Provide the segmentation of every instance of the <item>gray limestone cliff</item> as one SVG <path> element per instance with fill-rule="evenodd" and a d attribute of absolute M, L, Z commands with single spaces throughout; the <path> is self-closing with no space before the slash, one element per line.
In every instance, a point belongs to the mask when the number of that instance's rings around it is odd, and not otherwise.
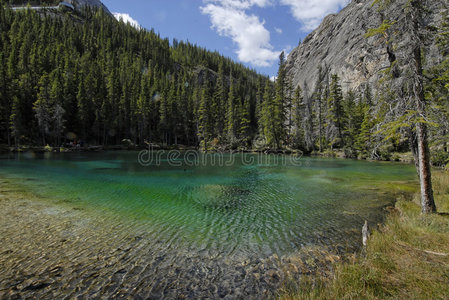
<path fill-rule="evenodd" d="M 407 0 L 391 0 L 392 6 L 382 15 L 378 11 L 377 6 L 373 6 L 373 0 L 354 0 L 339 13 L 327 16 L 318 28 L 308 35 L 301 44 L 289 54 L 286 64 L 287 74 L 291 78 L 294 87 L 300 85 L 307 97 L 312 94 L 319 76 L 318 68 L 321 67 L 327 75 L 336 74 L 340 75 L 343 91 L 362 89 L 369 83 L 374 90 L 381 76 L 381 71 L 390 66 L 389 55 L 385 44 L 377 37 L 364 38 L 369 28 L 376 28 L 381 24 L 383 19 L 394 20 L 398 16 L 405 16 L 404 8 Z M 427 2 L 429 14 L 425 17 L 427 25 L 437 25 L 441 20 L 441 14 L 448 2 L 447 0 L 433 0 Z M 435 64 L 440 58 L 438 49 L 430 40 L 425 47 L 427 64 Z M 401 40 L 401 33 L 397 32 L 396 40 L 403 44 L 407 41 Z"/>
<path fill-rule="evenodd" d="M 77 8 L 84 6 L 90 6 L 96 8 L 101 8 L 106 12 L 111 15 L 112 15 L 106 6 L 99 0 L 72 0 L 70 1 L 66 1 L 64 2 L 69 2 L 71 3 Z"/>

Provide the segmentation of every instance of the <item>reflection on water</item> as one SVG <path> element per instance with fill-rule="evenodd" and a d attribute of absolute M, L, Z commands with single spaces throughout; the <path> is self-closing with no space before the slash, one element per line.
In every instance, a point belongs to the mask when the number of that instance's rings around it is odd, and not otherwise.
<path fill-rule="evenodd" d="M 413 181 L 415 173 L 412 166 L 340 160 L 313 159 L 305 158 L 302 166 L 265 163 L 246 165 L 237 154 L 234 165 L 223 167 L 214 165 L 182 166 L 174 167 L 163 161 L 159 166 L 140 166 L 135 152 L 109 152 L 97 154 L 60 154 L 11 157 L 0 161 L 0 175 L 12 182 L 18 182 L 33 194 L 49 200 L 24 201 L 22 213 L 15 221 L 3 219 L 11 224 L 3 228 L 2 235 L 7 237 L 0 250 L 4 252 L 0 261 L 0 290 L 21 295 L 61 296 L 65 294 L 117 296 L 121 293 L 144 297 L 219 297 L 227 295 L 258 298 L 270 295 L 288 276 L 299 277 L 304 270 L 317 268 L 316 259 L 331 261 L 327 252 L 338 254 L 356 251 L 360 245 L 360 229 L 365 219 L 374 224 L 382 220 L 382 207 L 392 203 L 395 196 L 382 190 L 382 184 L 397 181 Z M 9 207 L 13 214 L 17 209 L 13 204 L 3 201 L 4 211 Z M 25 222 L 43 227 L 26 230 Z M 6 189 L 1 195 L 12 195 L 13 191 Z M 16 251 L 14 245 L 20 245 L 21 251 Z"/>

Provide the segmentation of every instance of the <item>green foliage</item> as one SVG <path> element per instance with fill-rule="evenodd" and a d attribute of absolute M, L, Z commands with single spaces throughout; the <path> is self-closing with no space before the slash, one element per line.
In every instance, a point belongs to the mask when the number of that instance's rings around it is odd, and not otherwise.
<path fill-rule="evenodd" d="M 365 35 L 365 38 L 368 38 L 379 35 L 386 36 L 388 31 L 396 22 L 394 21 L 384 20 L 380 26 L 376 28 L 370 28 Z"/>
<path fill-rule="evenodd" d="M 355 149 L 359 151 L 359 152 L 363 158 L 367 158 L 368 156 L 368 152 L 372 145 L 371 146 L 371 141 L 372 137 L 371 130 L 373 127 L 373 123 L 372 118 L 369 111 L 369 107 L 363 107 L 362 105 L 363 119 L 359 133 L 356 137 L 355 144 Z"/>
<path fill-rule="evenodd" d="M 271 84 L 267 79 L 264 91 L 263 102 L 262 114 L 261 123 L 263 133 L 267 140 L 267 145 L 273 145 L 275 142 L 275 119 L 274 115 L 275 109 L 275 103 L 273 97 L 273 93 Z"/>
<path fill-rule="evenodd" d="M 286 115 L 286 78 L 285 67 L 284 54 L 282 51 L 280 58 L 278 74 L 275 85 L 275 92 L 273 96 L 270 82 L 266 81 L 262 114 L 262 126 L 264 134 L 267 140 L 268 145 L 280 149 L 287 136 Z"/>
<path fill-rule="evenodd" d="M 446 166 L 449 162 L 449 154 L 447 151 L 443 151 L 439 150 L 441 151 L 436 151 L 432 152 L 431 157 L 431 161 L 432 165 L 440 167 L 442 167 Z"/>
<path fill-rule="evenodd" d="M 305 139 L 304 124 L 305 106 L 304 99 L 302 93 L 301 87 L 299 85 L 295 91 L 293 98 L 292 105 L 293 106 L 292 111 L 292 118 L 294 130 L 293 137 L 294 135 L 294 143 L 299 147 L 305 148 Z"/>
<path fill-rule="evenodd" d="M 343 114 L 344 112 L 342 103 L 343 101 L 343 95 L 340 83 L 340 78 L 336 74 L 332 76 L 332 80 L 330 88 L 330 92 L 329 96 L 327 100 L 327 114 L 326 123 L 327 139 L 332 149 L 335 145 L 341 145 L 342 143 L 343 137 L 342 133 L 344 124 L 344 118 Z"/>
<path fill-rule="evenodd" d="M 144 145 L 146 141 L 170 144 L 177 143 L 198 145 L 199 140 L 209 140 L 217 136 L 224 143 L 228 92 L 231 79 L 228 75 L 231 69 L 234 83 L 233 91 L 232 132 L 237 137 L 241 135 L 250 140 L 257 130 L 256 112 L 258 108 L 254 99 L 260 82 L 267 79 L 253 71 L 222 56 L 186 42 L 173 41 L 173 46 L 153 31 L 139 30 L 116 20 L 103 12 L 87 8 L 80 13 L 76 12 L 60 14 L 57 18 L 34 11 L 13 11 L 5 7 L 3 0 L 0 9 L 0 143 L 22 142 L 59 144 L 68 141 L 67 134 L 89 144 L 118 144 L 125 138 L 136 144 Z M 246 118 L 241 122 L 240 114 Z"/>
<path fill-rule="evenodd" d="M 367 157 L 386 140 L 396 142 L 406 130 L 413 130 L 412 122 L 423 122 L 430 125 L 432 144 L 441 148 L 447 141 L 449 134 L 448 72 L 449 68 L 449 22 L 447 16 L 438 32 L 437 41 L 444 59 L 441 64 L 427 71 L 426 77 L 430 78 L 426 90 L 426 96 L 431 102 L 431 118 L 421 119 L 407 106 L 405 113 L 377 131 L 380 123 L 386 122 L 397 98 L 394 92 L 385 87 L 379 95 L 373 95 L 368 85 L 364 91 L 343 93 L 340 80 L 335 74 L 329 78 L 328 69 L 321 67 L 314 91 L 292 85 L 287 75 L 284 54 L 280 54 L 277 78 L 274 83 L 253 71 L 218 54 L 185 42 L 174 40 L 171 44 L 153 31 L 139 30 L 117 21 L 103 12 L 87 9 L 78 15 L 66 12 L 55 18 L 32 11 L 14 12 L 0 5 L 0 143 L 16 144 L 25 143 L 59 145 L 72 139 L 89 144 L 118 144 L 125 138 L 137 145 L 153 142 L 165 144 L 184 144 L 204 147 L 247 148 L 256 136 L 263 135 L 271 149 L 287 147 L 306 151 L 344 149 L 347 156 Z M 385 38 L 397 23 L 385 20 L 379 28 L 371 29 L 367 36 L 383 35 Z M 399 63 L 394 60 L 380 84 L 388 86 Z"/>
<path fill-rule="evenodd" d="M 449 90 L 449 17 L 447 13 L 443 15 L 443 20 L 441 26 L 437 29 L 436 42 L 439 47 L 441 55 L 443 58 L 439 64 L 425 71 L 425 76 L 429 79 L 426 85 L 426 98 L 431 104 L 429 111 L 431 118 L 439 125 L 430 128 L 432 140 L 432 145 L 440 147 L 447 148 L 446 144 L 449 138 L 449 97 L 448 99 Z"/>
<path fill-rule="evenodd" d="M 383 226 L 378 230 L 374 231 L 363 254 L 359 257 L 337 262 L 334 266 L 332 274 L 325 273 L 302 278 L 299 284 L 287 287 L 278 299 L 408 299 L 446 299 L 449 291 L 447 283 L 449 279 L 449 224 L 447 214 L 449 210 L 449 173 L 444 171 L 433 172 L 432 181 L 435 191 L 437 205 L 442 210 L 442 214 L 423 215 L 419 206 L 412 199 L 419 197 L 415 187 L 409 187 L 403 184 L 399 185 L 391 185 L 391 189 L 397 191 L 398 199 L 394 209 L 392 208 Z"/>

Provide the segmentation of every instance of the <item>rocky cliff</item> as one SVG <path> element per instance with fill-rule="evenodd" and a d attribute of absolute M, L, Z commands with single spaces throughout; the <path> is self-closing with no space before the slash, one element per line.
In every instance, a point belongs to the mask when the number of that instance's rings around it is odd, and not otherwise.
<path fill-rule="evenodd" d="M 341 79 L 343 90 L 364 88 L 368 82 L 375 91 L 377 83 L 381 76 L 380 71 L 390 66 L 389 55 L 385 43 L 378 37 L 365 38 L 365 35 L 370 28 L 376 28 L 381 24 L 383 19 L 394 20 L 399 16 L 405 15 L 404 6 L 408 0 L 391 0 L 392 6 L 382 14 L 378 12 L 378 7 L 373 5 L 373 0 L 354 0 L 338 14 L 333 14 L 326 17 L 318 28 L 308 35 L 300 45 L 291 52 L 287 60 L 287 72 L 295 87 L 301 85 L 307 97 L 312 94 L 319 76 L 319 66 L 328 75 L 337 73 Z M 441 14 L 448 0 L 433 0 L 427 2 L 429 13 L 426 17 L 426 25 L 437 25 L 441 20 Z M 426 47 L 426 64 L 433 64 L 439 57 L 437 48 L 430 39 Z M 401 41 L 401 32 L 397 32 L 395 39 Z"/>
<path fill-rule="evenodd" d="M 106 12 L 112 15 L 105 5 L 99 0 L 71 0 L 72 4 L 76 7 L 87 6 L 85 5 L 90 6 L 96 8 L 101 8 Z"/>

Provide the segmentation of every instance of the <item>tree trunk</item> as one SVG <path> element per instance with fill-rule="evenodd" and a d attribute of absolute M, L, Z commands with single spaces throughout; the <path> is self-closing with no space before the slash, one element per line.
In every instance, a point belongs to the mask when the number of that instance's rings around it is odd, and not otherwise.
<path fill-rule="evenodd" d="M 419 168 L 419 164 L 418 149 L 417 138 L 416 133 L 414 133 L 412 129 L 408 129 L 407 136 L 408 134 L 409 145 L 413 156 L 414 162 L 418 177 L 420 176 Z"/>
<path fill-rule="evenodd" d="M 11 137 L 10 130 L 11 129 L 7 128 L 7 137 L 8 147 L 11 147 Z"/>
<path fill-rule="evenodd" d="M 449 143 L 445 141 L 444 143 L 443 141 L 443 150 L 446 152 L 448 152 L 448 145 Z M 443 130 L 443 131 L 442 135 L 445 136 L 446 136 L 447 133 L 446 130 Z"/>
<path fill-rule="evenodd" d="M 431 178 L 431 171 L 429 155 L 429 148 L 427 138 L 427 129 L 424 123 L 417 124 L 418 146 L 419 168 L 419 175 L 421 190 L 421 204 L 423 213 L 431 213 L 436 212 L 436 208 L 434 200 L 433 193 Z"/>
<path fill-rule="evenodd" d="M 413 95 L 415 102 L 415 109 L 420 119 L 416 125 L 418 150 L 419 177 L 421 190 L 421 207 L 423 213 L 431 213 L 436 212 L 436 208 L 434 200 L 431 178 L 430 153 L 428 142 L 427 127 L 424 122 L 426 115 L 426 107 L 423 84 L 423 74 L 421 58 L 421 41 L 419 37 L 419 20 L 420 4 L 418 0 L 413 0 L 411 3 L 411 15 L 412 27 L 410 31 L 413 53 L 413 62 L 411 66 L 412 70 L 413 90 Z"/>

